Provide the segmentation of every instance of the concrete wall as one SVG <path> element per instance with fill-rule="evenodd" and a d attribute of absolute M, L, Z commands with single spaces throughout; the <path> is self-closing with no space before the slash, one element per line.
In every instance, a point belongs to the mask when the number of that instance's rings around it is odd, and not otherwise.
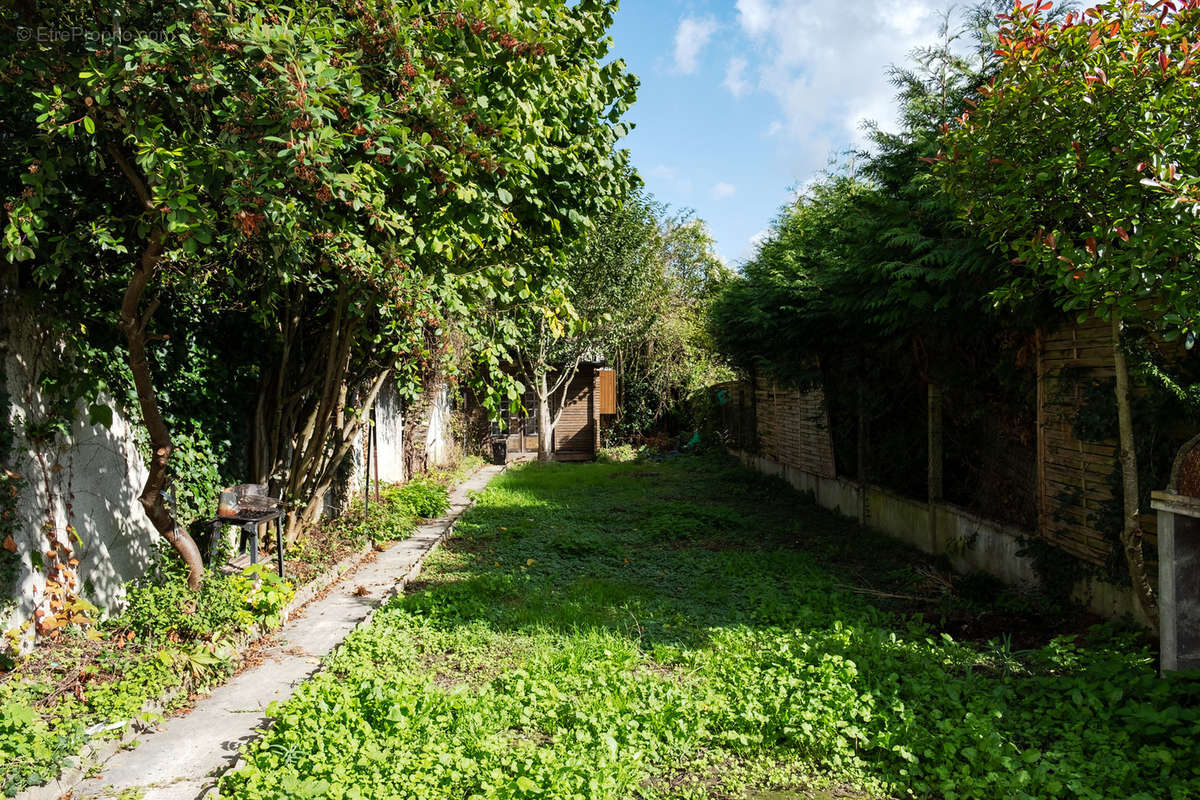
<path fill-rule="evenodd" d="M 811 492 L 819 505 L 860 521 L 872 528 L 904 541 L 929 554 L 947 556 L 955 570 L 961 573 L 976 571 L 988 573 L 1015 587 L 1034 588 L 1040 583 L 1031 559 L 1016 555 L 1022 548 L 1021 538 L 1032 538 L 1033 534 L 982 518 L 949 503 L 928 504 L 903 497 L 885 489 L 844 479 L 820 476 L 750 453 L 735 451 L 735 455 L 745 464 L 765 474 L 780 477 L 800 492 Z M 1147 624 L 1130 589 L 1091 579 L 1075 584 L 1073 596 L 1093 612 L 1106 617 L 1131 616 Z"/>
<path fill-rule="evenodd" d="M 398 393 L 390 383 L 381 390 L 377 400 L 376 415 L 376 444 L 378 448 L 378 468 L 380 480 L 387 482 L 401 482 L 405 480 L 403 460 L 404 435 L 403 430 L 402 404 Z"/>
<path fill-rule="evenodd" d="M 400 483 L 412 477 L 405 474 L 404 455 L 405 432 L 403 422 L 403 404 L 397 391 L 389 384 L 382 389 L 377 400 L 376 417 L 376 438 L 377 454 L 372 457 L 372 481 L 375 477 L 376 463 L 380 482 Z M 451 409 L 448 391 L 443 386 L 436 391 L 431 401 L 426 425 L 417 427 L 416 435 L 421 434 L 420 427 L 425 427 L 424 455 L 426 466 L 430 468 L 445 464 L 454 456 L 455 446 L 451 431 Z M 365 477 L 365 459 L 368 430 L 364 427 L 352 452 L 353 466 L 351 489 L 357 494 L 361 494 Z"/>
<path fill-rule="evenodd" d="M 0 599 L 0 632 L 20 624 L 45 604 L 46 573 L 34 560 L 57 543 L 66 546 L 80 562 L 76 571 L 81 595 L 109 612 L 119 610 L 124 596 L 124 584 L 142 574 L 153 555 L 157 534 L 136 502 L 147 473 L 131 424 L 114 410 L 112 425 L 88 425 L 86 409 L 76 409 L 76 420 L 67 436 L 37 445 L 24 437 L 27 423 L 44 418 L 45 400 L 36 387 L 45 364 L 58 356 L 55 344 L 43 340 L 41 332 L 28 325 L 10 330 L 4 349 L 4 373 L 9 404 L 4 410 L 15 436 L 11 467 L 25 482 L 17 503 L 18 522 L 14 537 L 21 561 L 11 597 Z"/>
<path fill-rule="evenodd" d="M 455 443 L 452 438 L 451 419 L 452 414 L 449 393 L 446 387 L 442 386 L 436 392 L 431 405 L 425 447 L 428 468 L 447 464 L 455 451 Z"/>

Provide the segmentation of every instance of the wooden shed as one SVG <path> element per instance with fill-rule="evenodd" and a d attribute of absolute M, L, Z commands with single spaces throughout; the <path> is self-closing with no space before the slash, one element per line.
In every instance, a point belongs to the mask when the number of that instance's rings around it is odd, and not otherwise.
<path fill-rule="evenodd" d="M 594 459 L 599 451 L 602 415 L 616 414 L 616 388 L 614 370 L 592 363 L 583 363 L 572 380 L 565 395 L 565 405 L 551 444 L 554 459 L 560 461 L 584 461 Z M 521 459 L 538 453 L 537 406 L 536 395 L 529 389 L 523 399 L 524 413 L 509 414 L 507 428 L 508 459 Z M 552 405 L 551 414 L 557 413 L 557 408 Z"/>

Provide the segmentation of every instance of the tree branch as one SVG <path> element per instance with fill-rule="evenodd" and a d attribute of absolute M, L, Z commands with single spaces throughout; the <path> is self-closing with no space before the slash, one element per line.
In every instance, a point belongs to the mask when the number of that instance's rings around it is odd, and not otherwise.
<path fill-rule="evenodd" d="M 106 149 L 114 159 L 118 166 L 129 181 L 142 204 L 148 210 L 153 211 L 154 207 L 152 197 L 144 180 L 132 166 L 114 142 L 109 142 Z"/>

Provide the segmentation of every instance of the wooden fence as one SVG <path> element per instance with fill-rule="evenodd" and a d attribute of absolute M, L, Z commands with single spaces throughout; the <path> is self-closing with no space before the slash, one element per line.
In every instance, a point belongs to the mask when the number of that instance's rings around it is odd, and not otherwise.
<path fill-rule="evenodd" d="M 837 477 L 831 431 L 822 389 L 806 391 L 781 386 L 767 377 L 758 376 L 751 384 L 730 382 L 717 387 L 719 405 L 731 445 L 740 450 L 757 453 L 774 461 L 823 477 Z"/>
<path fill-rule="evenodd" d="M 1116 439 L 1081 439 L 1078 430 L 1079 411 L 1089 397 L 1111 396 L 1114 371 L 1110 323 L 1094 320 L 1082 323 L 1070 323 L 1037 332 L 1037 530 L 1029 532 L 1090 565 L 1102 567 L 1110 563 L 1114 546 L 1114 536 L 1101 531 L 1120 512 L 1119 473 Z M 724 384 L 717 388 L 723 425 L 731 447 L 810 474 L 827 478 L 847 475 L 835 460 L 829 417 L 821 389 L 804 392 L 777 385 L 761 375 L 752 382 Z M 1148 554 L 1152 560 L 1157 550 L 1156 519 L 1150 512 L 1142 515 Z M 931 449 L 930 476 L 939 475 L 940 456 Z M 937 487 L 931 489 L 929 503 L 941 500 Z M 930 392 L 930 404 L 937 403 L 938 392 Z"/>
<path fill-rule="evenodd" d="M 1089 391 L 1110 392 L 1115 373 L 1110 323 L 1098 319 L 1039 332 L 1038 363 L 1038 507 L 1039 533 L 1045 540 L 1090 564 L 1100 566 L 1109 562 L 1113 541 L 1099 530 L 1103 514 L 1119 513 L 1121 500 L 1114 490 L 1119 485 L 1118 448 L 1116 440 L 1084 441 L 1076 433 L 1076 419 Z M 1155 516 L 1146 513 L 1142 519 L 1150 551 L 1156 553 Z"/>

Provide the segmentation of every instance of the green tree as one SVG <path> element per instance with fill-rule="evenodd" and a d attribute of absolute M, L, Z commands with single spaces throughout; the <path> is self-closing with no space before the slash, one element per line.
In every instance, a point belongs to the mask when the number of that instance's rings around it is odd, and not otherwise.
<path fill-rule="evenodd" d="M 993 294 L 1000 301 L 1016 305 L 1041 292 L 1051 292 L 1061 308 L 1111 321 L 1124 507 L 1121 540 L 1133 584 L 1146 615 L 1156 616 L 1152 589 L 1145 569 L 1129 372 L 1121 334 L 1127 321 L 1160 316 L 1172 337 L 1195 327 L 1199 311 L 1195 299 L 1200 223 L 1200 150 L 1195 146 L 1200 129 L 1200 84 L 1194 72 L 1200 40 L 1200 12 L 1195 1 L 1148 3 L 1137 0 L 1109 0 L 1083 13 L 1051 20 L 1048 2 L 1016 3 L 1011 13 L 1000 16 L 996 72 L 945 134 L 937 172 L 964 209 L 964 217 L 1007 251 L 1018 271 Z"/>
<path fill-rule="evenodd" d="M 515 364 L 521 377 L 531 388 L 536 399 L 539 461 L 551 459 L 554 433 L 565 407 L 569 389 L 583 360 L 609 358 L 624 336 L 628 335 L 631 310 L 636 309 L 646 296 L 655 273 L 656 222 L 653 203 L 639 190 L 632 191 L 616 211 L 600 219 L 594 229 L 579 241 L 575 249 L 565 254 L 561 282 L 541 302 L 517 307 L 514 314 L 521 333 L 513 350 Z M 637 180 L 629 174 L 631 184 Z"/>
<path fill-rule="evenodd" d="M 735 275 L 714 252 L 715 243 L 705 223 L 687 213 L 669 215 L 666 209 L 658 207 L 655 228 L 650 232 L 655 243 L 653 272 L 639 301 L 623 310 L 621 339 L 614 343 L 611 356 L 616 372 L 618 399 L 618 422 L 614 433 L 618 438 L 635 439 L 663 426 L 690 426 L 696 422 L 694 402 L 714 383 L 733 377 L 723 358 L 718 355 L 707 323 L 709 311 L 722 286 Z"/>
<path fill-rule="evenodd" d="M 743 280 L 731 282 L 712 316 L 718 343 L 742 369 L 767 371 L 787 380 L 804 381 L 814 377 L 815 357 L 857 359 L 863 348 L 874 352 L 882 343 L 917 341 L 925 351 L 924 343 L 955 337 L 979 327 L 980 317 L 988 314 L 987 292 L 998 284 L 996 258 L 956 218 L 956 208 L 926 167 L 937 152 L 939 129 L 951 121 L 964 96 L 979 82 L 977 69 L 959 54 L 984 35 L 974 19 L 957 31 L 946 17 L 938 44 L 913 52 L 910 64 L 890 70 L 901 115 L 898 132 L 869 129 L 873 152 L 854 154 L 840 170 L 819 180 L 782 210 L 756 254 L 743 268 Z"/>
<path fill-rule="evenodd" d="M 453 3 L 189 1 L 164 5 L 136 0 L 61 1 L 3 11 L 1 113 L 13 132 L 3 164 L 23 188 L 6 202 L 5 253 L 49 293 L 71 290 L 86 302 L 120 286 L 119 322 L 153 455 L 141 502 L 150 520 L 188 562 L 195 585 L 203 569 L 195 546 L 161 499 L 173 447 L 148 364 L 154 313 L 167 292 L 249 314 L 277 337 L 278 360 L 264 380 L 255 465 L 286 492 L 295 526 L 312 517 L 385 380 L 420 377 L 450 319 L 478 334 L 471 317 L 476 305 L 502 291 L 536 291 L 554 276 L 516 266 L 498 255 L 515 246 L 550 252 L 564 248 L 623 192 L 623 157 L 612 150 L 636 84 L 619 61 L 602 65 L 615 2 Z M 46 40 L 39 32 L 74 29 L 93 35 Z"/>

